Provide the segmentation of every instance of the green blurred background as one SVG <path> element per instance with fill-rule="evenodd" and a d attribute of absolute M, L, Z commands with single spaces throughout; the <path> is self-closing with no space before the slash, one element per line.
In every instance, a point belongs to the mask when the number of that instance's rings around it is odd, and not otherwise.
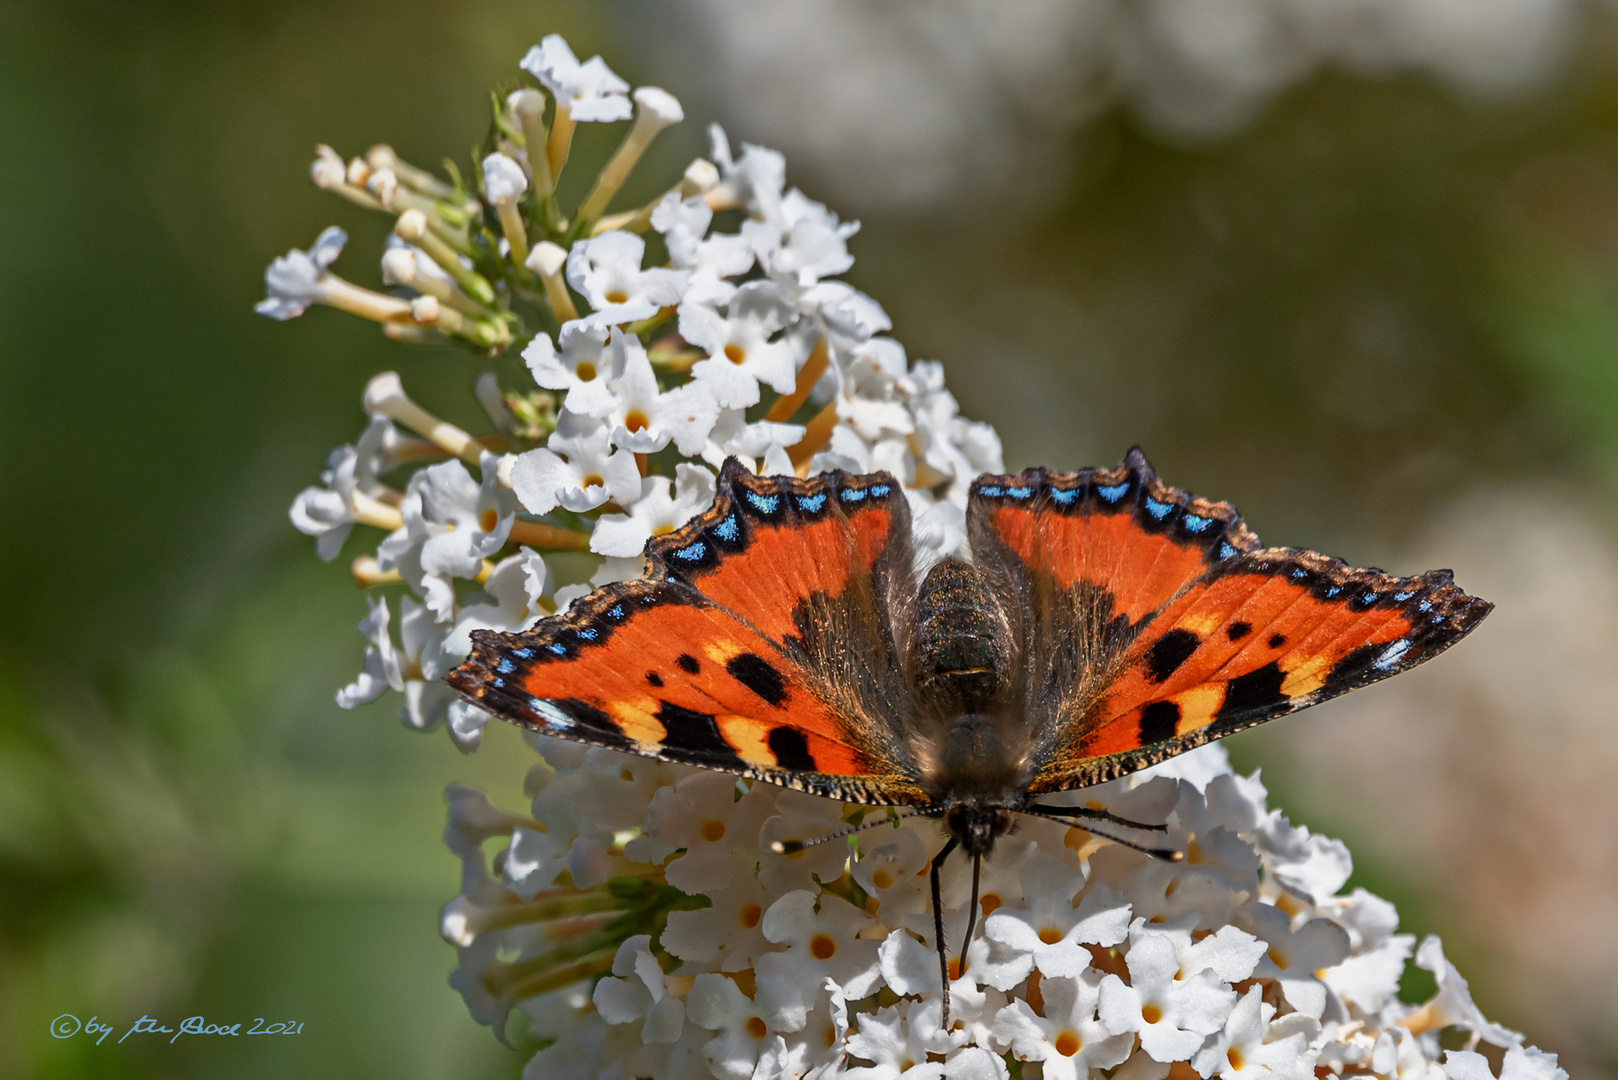
<path fill-rule="evenodd" d="M 291 498 L 360 427 L 359 390 L 375 370 L 397 368 L 418 398 L 471 417 L 473 358 L 388 345 L 370 325 L 323 309 L 283 326 L 252 314 L 267 261 L 337 222 L 354 237 L 342 271 L 370 285 L 386 224 L 311 188 L 305 174 L 316 141 L 351 155 L 380 140 L 421 164 L 464 155 L 486 126 L 488 93 L 540 35 L 556 30 L 636 83 L 660 82 L 683 98 L 689 119 L 638 173 L 646 192 L 705 149 L 703 122 L 726 121 L 735 137 L 791 148 L 794 132 L 750 128 L 704 49 L 671 29 L 682 8 L 646 3 L 0 2 L 0 574 L 0 1075 L 49 1077 L 518 1076 L 527 1054 L 501 1048 L 446 985 L 455 955 L 436 935 L 437 908 L 457 891 L 458 865 L 440 843 L 443 785 L 462 779 L 515 806 L 530 754 L 497 724 L 476 756 L 401 730 L 390 704 L 342 713 L 331 694 L 359 668 L 362 601 L 340 563 L 322 565 L 285 518 Z M 1497 655 L 1543 652 L 1522 678 L 1588 689 L 1570 707 L 1592 726 L 1566 729 L 1457 680 L 1415 684 L 1465 707 L 1421 760 L 1394 746 L 1349 771 L 1311 751 L 1306 735 L 1333 722 L 1365 744 L 1381 737 L 1344 710 L 1235 739 L 1238 765 L 1264 764 L 1277 806 L 1354 847 L 1358 881 L 1399 902 L 1408 930 L 1441 933 L 1491 1018 L 1525 1031 L 1579 1075 L 1618 1074 L 1618 989 L 1556 965 L 1568 939 L 1616 960 L 1613 795 L 1570 783 L 1559 762 L 1618 763 L 1603 682 L 1612 617 L 1561 607 L 1609 600 L 1618 455 L 1618 58 L 1610 18 L 1595 13 L 1558 71 L 1530 92 L 1475 101 L 1416 74 L 1365 80 L 1325 68 L 1216 141 L 1168 137 L 1120 105 L 1043 135 L 1064 164 L 1036 182 L 914 201 L 867 199 L 833 151 L 789 157 L 789 180 L 863 223 L 849 280 L 884 303 L 912 357 L 942 359 L 965 413 L 999 427 L 1009 467 L 1109 463 L 1139 441 L 1169 481 L 1236 502 L 1263 536 L 1413 573 L 1427 554 L 1510 584 L 1514 553 L 1564 575 L 1544 625 L 1569 625 L 1590 656 L 1495 632 Z M 139 1016 L 303 1022 L 302 1035 L 256 1039 L 116 1039 Z M 1488 710 L 1545 756 L 1543 765 L 1466 726 Z M 102 1045 L 48 1035 L 64 1012 L 118 1027 Z M 1538 907 L 1484 895 L 1464 874 L 1507 884 L 1538 875 Z M 1370 706 L 1418 727 L 1422 698 L 1376 691 Z M 1550 513 L 1549 548 L 1511 548 L 1527 517 Z M 1570 528 L 1593 539 L 1578 557 L 1552 557 Z M 1526 868 L 1520 852 L 1549 848 L 1573 854 Z M 1567 813 L 1523 816 L 1560 790 Z M 1532 821 L 1513 847 L 1497 830 Z"/>

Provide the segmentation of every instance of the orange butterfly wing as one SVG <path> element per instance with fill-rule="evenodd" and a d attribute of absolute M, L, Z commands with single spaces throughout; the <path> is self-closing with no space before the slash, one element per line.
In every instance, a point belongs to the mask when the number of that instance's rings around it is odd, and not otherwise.
<path fill-rule="evenodd" d="M 473 632 L 474 652 L 447 680 L 468 700 L 509 721 L 550 735 L 737 774 L 854 801 L 890 804 L 927 801 L 913 782 L 910 754 L 883 720 L 904 713 L 908 696 L 887 612 L 913 590 L 909 506 L 899 485 L 885 473 L 862 477 L 832 472 L 810 480 L 753 476 L 731 459 L 721 472 L 715 505 L 677 531 L 649 542 L 644 578 L 604 586 L 521 635 Z"/>
<path fill-rule="evenodd" d="M 1115 469 L 1062 474 L 1033 469 L 1014 477 L 982 477 L 975 483 L 968 513 L 974 555 L 1020 595 L 1025 708 L 1036 735 L 1036 766 L 1029 795 L 1068 789 L 1114 778 L 1257 723 L 1314 704 L 1412 667 L 1448 647 L 1475 627 L 1492 607 L 1454 587 L 1446 570 L 1404 580 L 1298 549 L 1262 549 L 1230 505 L 1203 500 L 1161 483 L 1137 448 Z"/>

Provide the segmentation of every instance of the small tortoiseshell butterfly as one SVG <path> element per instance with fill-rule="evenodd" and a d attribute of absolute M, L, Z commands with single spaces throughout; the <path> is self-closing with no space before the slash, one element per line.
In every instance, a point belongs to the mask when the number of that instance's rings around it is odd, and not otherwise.
<path fill-rule="evenodd" d="M 474 631 L 472 657 L 447 679 L 469 701 L 516 724 L 550 735 L 738 775 L 857 803 L 907 807 L 944 821 L 950 837 L 932 864 L 933 907 L 948 1012 L 948 974 L 940 908 L 938 866 L 959 845 L 975 859 L 967 943 L 976 920 L 976 868 L 1020 813 L 1161 831 L 1093 809 L 1046 804 L 1040 797 L 1114 779 L 1226 735 L 1403 671 L 1439 653 L 1476 627 L 1492 606 L 1455 588 L 1447 570 L 1401 579 L 1300 549 L 1262 547 L 1229 504 L 1201 499 L 1161 483 L 1137 447 L 1116 468 L 979 477 L 971 489 L 966 518 L 971 561 L 947 557 L 916 578 L 908 501 L 891 475 L 832 472 L 807 479 L 752 476 L 733 459 L 724 464 L 713 507 L 673 533 L 650 540 L 642 579 L 606 585 L 519 635 Z M 1114 836 L 1107 837 L 1162 857 L 1179 857 Z"/>

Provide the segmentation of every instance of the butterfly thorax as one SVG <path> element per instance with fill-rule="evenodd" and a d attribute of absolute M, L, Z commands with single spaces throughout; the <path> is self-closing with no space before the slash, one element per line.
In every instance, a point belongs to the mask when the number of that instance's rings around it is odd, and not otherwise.
<path fill-rule="evenodd" d="M 952 807 L 944 820 L 971 851 L 985 852 L 1010 826 L 1009 806 L 1026 786 L 1027 734 L 1011 687 L 1011 634 L 1006 616 L 984 576 L 971 563 L 948 558 L 933 566 L 918 590 L 908 666 L 917 707 L 922 771 L 935 799 Z"/>

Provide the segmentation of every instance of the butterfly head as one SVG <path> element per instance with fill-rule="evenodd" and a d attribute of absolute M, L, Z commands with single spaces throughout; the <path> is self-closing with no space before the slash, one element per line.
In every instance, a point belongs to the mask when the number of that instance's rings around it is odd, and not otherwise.
<path fill-rule="evenodd" d="M 945 823 L 951 834 L 959 839 L 961 846 L 968 855 L 985 856 L 991 852 L 995 841 L 1012 830 L 1015 820 L 1013 811 L 1003 806 L 987 805 L 975 803 L 960 803 L 951 807 L 944 816 Z"/>

